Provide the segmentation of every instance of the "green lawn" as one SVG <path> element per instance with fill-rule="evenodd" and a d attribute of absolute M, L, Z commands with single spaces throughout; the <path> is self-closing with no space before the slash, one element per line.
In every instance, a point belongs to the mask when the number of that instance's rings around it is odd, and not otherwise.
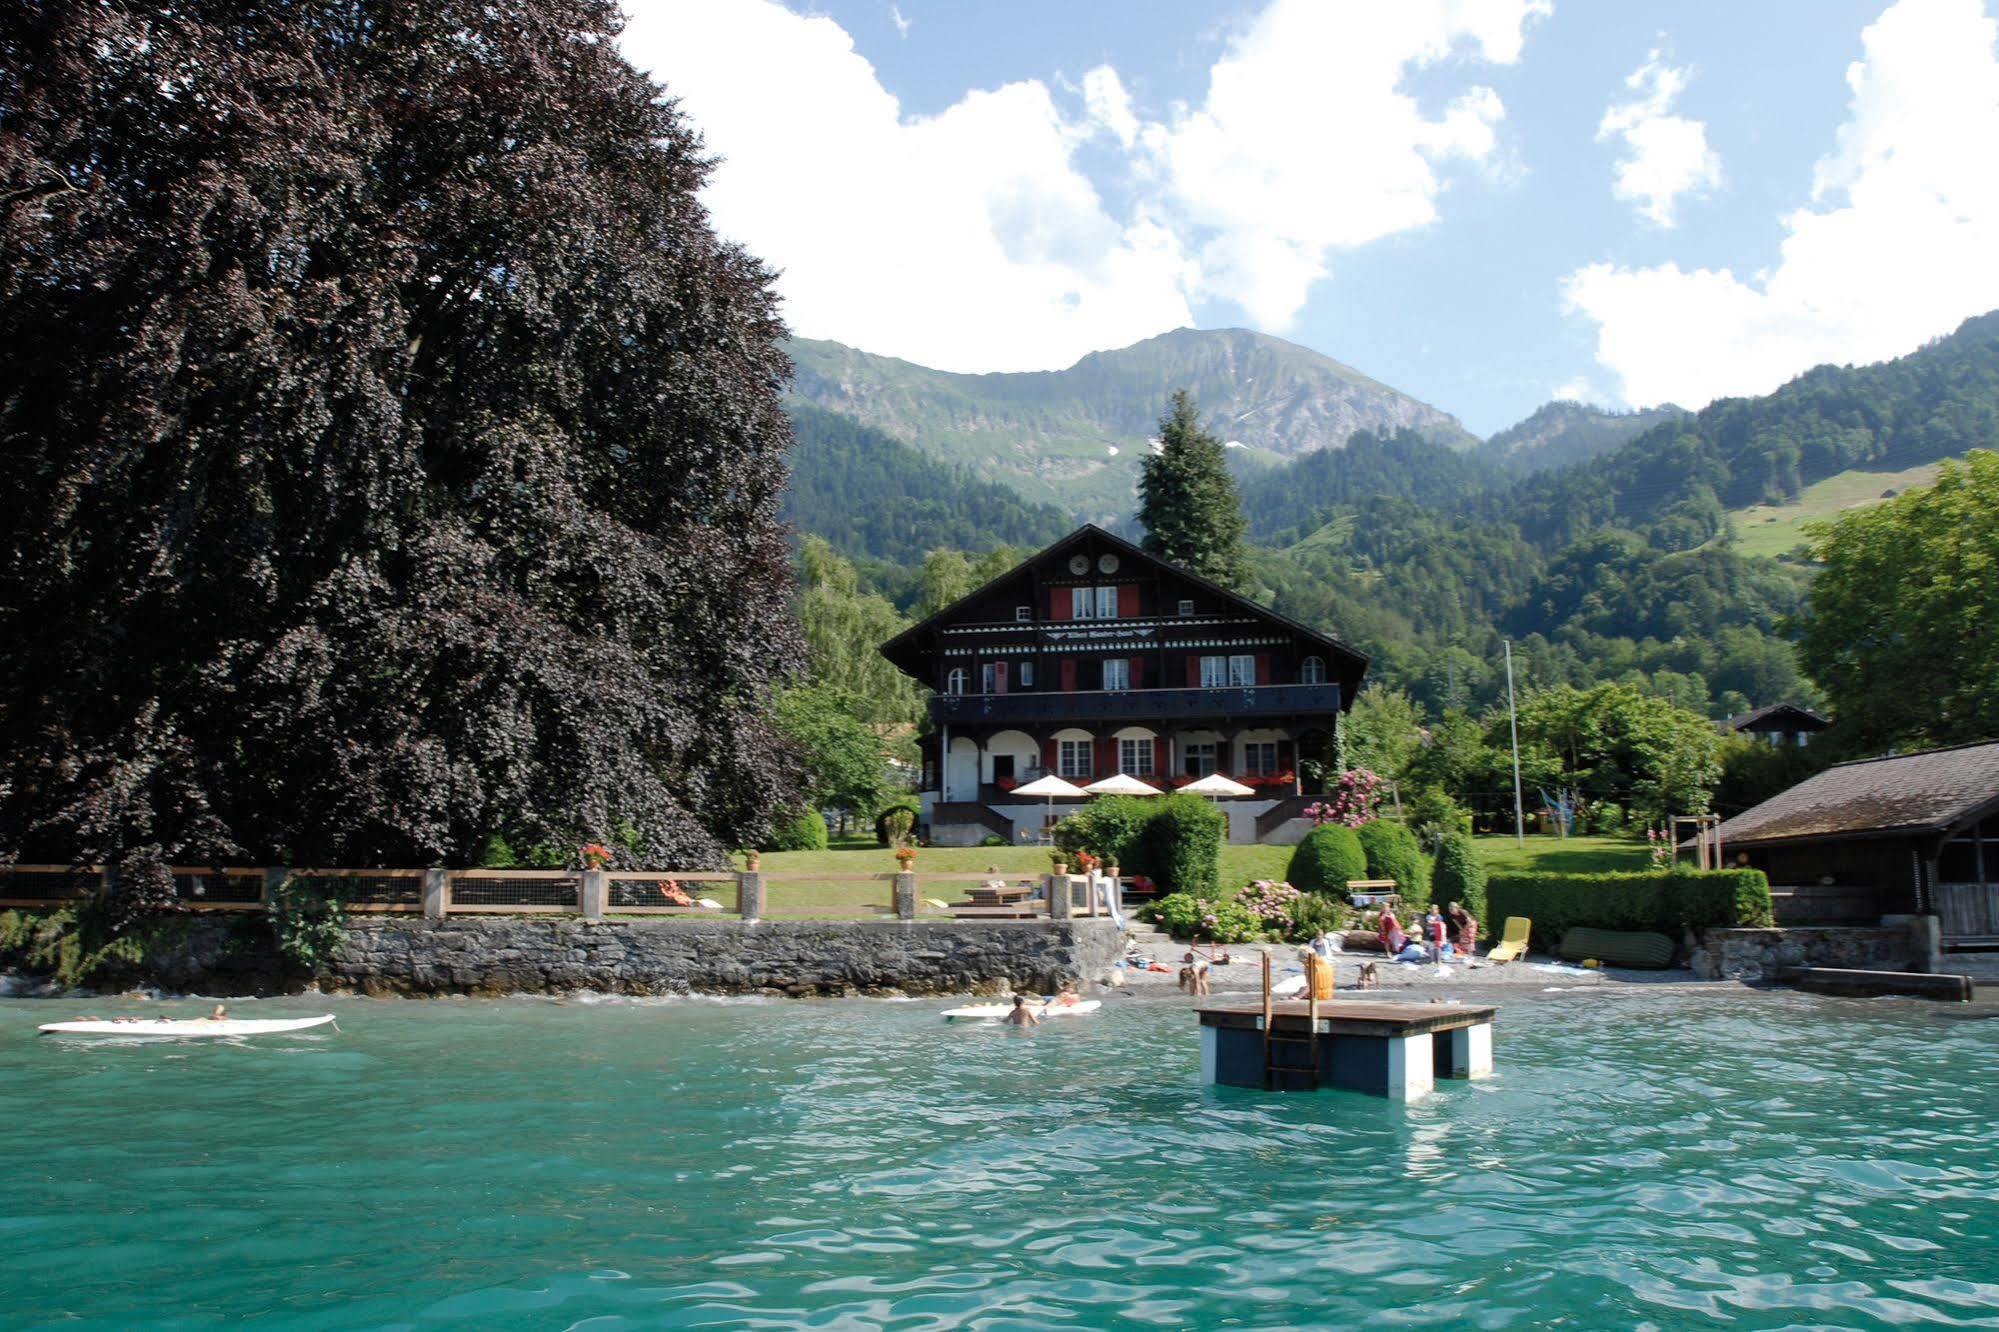
<path fill-rule="evenodd" d="M 1737 550 L 1744 555 L 1776 556 L 1791 550 L 1805 540 L 1802 529 L 1807 520 L 1832 518 L 1847 510 L 1880 503 L 1886 490 L 1900 491 L 1933 484 L 1941 464 L 1931 463 L 1899 471 L 1848 470 L 1810 485 L 1801 492 L 1798 503 L 1778 506 L 1754 505 L 1729 512 L 1737 533 Z"/>
<path fill-rule="evenodd" d="M 1522 847 L 1512 835 L 1477 836 L 1475 846 L 1489 873 L 1507 873 L 1527 871 L 1567 872 L 1636 871 L 1649 867 L 1649 854 L 1644 841 L 1618 837 L 1577 836 L 1564 839 L 1552 835 L 1530 834 Z"/>

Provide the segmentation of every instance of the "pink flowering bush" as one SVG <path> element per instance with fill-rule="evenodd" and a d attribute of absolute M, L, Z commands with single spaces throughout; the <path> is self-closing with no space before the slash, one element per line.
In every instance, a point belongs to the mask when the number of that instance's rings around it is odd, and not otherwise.
<path fill-rule="evenodd" d="M 1282 881 L 1257 880 L 1237 894 L 1236 901 L 1253 915 L 1267 928 L 1277 930 L 1288 937 L 1296 925 L 1295 911 L 1302 894 L 1290 884 Z"/>
<path fill-rule="evenodd" d="M 1674 845 L 1670 833 L 1656 827 L 1648 826 L 1646 832 L 1651 866 L 1658 868 L 1669 868 L 1674 862 Z"/>
<path fill-rule="evenodd" d="M 1334 823 L 1356 828 L 1376 818 L 1383 779 L 1368 769 L 1359 768 L 1344 771 L 1334 784 L 1334 789 L 1322 800 L 1306 807 L 1304 814 L 1319 824 Z"/>
<path fill-rule="evenodd" d="M 1173 893 L 1159 900 L 1151 909 L 1152 917 L 1161 927 L 1174 936 L 1223 943 L 1246 942 L 1259 932 L 1258 918 L 1239 901 L 1228 899 L 1213 899 L 1186 893 Z"/>

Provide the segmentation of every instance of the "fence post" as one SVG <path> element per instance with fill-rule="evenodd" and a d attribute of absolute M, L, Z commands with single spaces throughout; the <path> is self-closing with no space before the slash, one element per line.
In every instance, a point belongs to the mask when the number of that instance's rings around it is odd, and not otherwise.
<path fill-rule="evenodd" d="M 587 920 L 602 920 L 607 899 L 608 880 L 604 869 L 585 869 L 581 874 L 580 904 L 582 917 Z"/>
<path fill-rule="evenodd" d="M 737 874 L 738 910 L 741 919 L 747 922 L 754 922 L 762 918 L 765 902 L 764 876 L 758 871 L 744 871 Z"/>
<path fill-rule="evenodd" d="M 442 919 L 448 915 L 448 871 L 440 867 L 433 867 L 425 870 L 423 894 L 423 915 L 429 919 Z"/>
<path fill-rule="evenodd" d="M 912 871 L 904 871 L 894 874 L 893 903 L 897 919 L 913 922 L 918 916 L 918 892 L 917 875 Z"/>
<path fill-rule="evenodd" d="M 1065 874 L 1049 874 L 1047 881 L 1046 893 L 1051 920 L 1068 920 L 1073 911 L 1072 877 Z"/>
<path fill-rule="evenodd" d="M 261 904 L 265 910 L 269 912 L 276 891 L 285 882 L 289 872 L 283 867 L 265 867 L 261 900 Z"/>

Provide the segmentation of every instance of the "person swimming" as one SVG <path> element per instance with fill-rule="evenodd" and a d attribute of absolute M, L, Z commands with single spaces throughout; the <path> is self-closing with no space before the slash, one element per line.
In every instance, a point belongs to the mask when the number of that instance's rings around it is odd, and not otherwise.
<path fill-rule="evenodd" d="M 1034 1011 L 1027 1007 L 1025 995 L 1015 994 L 1012 1009 L 1002 1021 L 1007 1025 L 1030 1027 L 1038 1025 L 1040 1018 Z"/>

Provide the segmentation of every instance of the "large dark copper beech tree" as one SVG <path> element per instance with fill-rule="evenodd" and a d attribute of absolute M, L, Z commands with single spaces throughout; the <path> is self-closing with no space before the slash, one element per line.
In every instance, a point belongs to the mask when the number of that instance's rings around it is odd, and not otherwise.
<path fill-rule="evenodd" d="M 602 840 L 653 866 L 708 865 L 758 836 L 795 786 L 788 754 L 769 724 L 770 691 L 798 662 L 785 543 L 776 516 L 790 434 L 778 400 L 787 369 L 768 271 L 714 234 L 696 197 L 706 166 L 695 130 L 617 51 L 618 8 L 607 0 L 282 0 L 278 3 L 21 0 L 0 34 L 0 857 L 120 865 L 135 886 L 171 862 L 340 865 L 463 863 L 497 833 L 516 846 Z"/>

